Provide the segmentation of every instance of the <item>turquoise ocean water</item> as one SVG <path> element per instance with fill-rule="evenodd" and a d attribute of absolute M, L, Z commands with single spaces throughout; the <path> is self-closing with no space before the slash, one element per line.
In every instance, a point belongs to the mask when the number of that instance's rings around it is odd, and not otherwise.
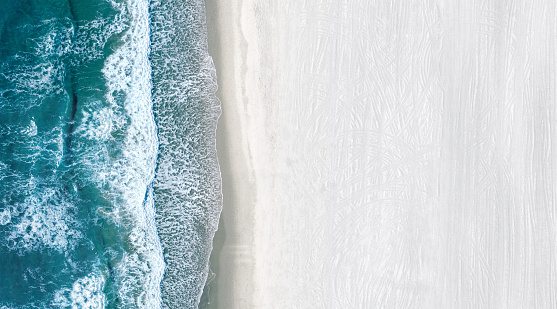
<path fill-rule="evenodd" d="M 0 8 L 0 308 L 196 308 L 208 275 L 208 260 L 221 206 L 220 176 L 215 151 L 215 127 L 220 108 L 214 94 L 216 87 L 215 73 L 207 50 L 204 2 L 199 0 L 2 0 Z"/>

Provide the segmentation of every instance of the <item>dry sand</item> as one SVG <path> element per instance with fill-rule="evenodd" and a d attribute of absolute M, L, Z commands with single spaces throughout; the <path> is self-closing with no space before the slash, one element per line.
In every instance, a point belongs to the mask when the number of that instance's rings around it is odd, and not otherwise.
<path fill-rule="evenodd" d="M 443 1 L 207 0 L 211 55 L 215 61 L 223 110 L 218 129 L 218 153 L 223 175 L 224 207 L 211 262 L 217 276 L 210 289 L 213 308 L 557 308 L 556 200 L 557 196 L 555 83 L 556 29 L 555 5 L 550 1 Z"/>

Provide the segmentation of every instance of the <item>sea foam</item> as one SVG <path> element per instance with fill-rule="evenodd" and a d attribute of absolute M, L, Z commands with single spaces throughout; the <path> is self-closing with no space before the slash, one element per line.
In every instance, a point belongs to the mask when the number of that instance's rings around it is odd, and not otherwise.
<path fill-rule="evenodd" d="M 98 274 L 93 274 L 76 280 L 73 284 L 71 288 L 64 288 L 55 292 L 54 299 L 52 305 L 62 308 L 71 308 L 94 309 L 104 308 L 106 305 L 106 297 L 103 291 L 105 281 L 102 275 Z"/>
<path fill-rule="evenodd" d="M 165 249 L 165 259 L 167 267 L 162 285 L 164 306 L 168 308 L 197 308 L 209 271 L 208 263 L 214 234 L 222 205 L 220 175 L 216 156 L 215 133 L 217 119 L 220 114 L 220 105 L 214 94 L 216 90 L 216 78 L 213 63 L 207 52 L 207 34 L 205 24 L 205 6 L 203 1 L 197 0 L 180 1 L 168 0 L 152 0 L 151 5 L 152 50 L 151 57 L 153 68 L 153 97 L 155 116 L 157 122 L 160 144 L 156 179 L 154 185 L 157 208 L 157 225 L 162 244 Z"/>
<path fill-rule="evenodd" d="M 114 266 L 115 282 L 117 293 L 123 307 L 159 308 L 161 303 L 160 286 L 164 269 L 162 250 L 156 231 L 154 220 L 154 204 L 151 189 L 151 184 L 154 178 L 158 145 L 151 98 L 151 66 L 149 60 L 149 27 L 148 0 L 125 1 L 127 16 L 119 19 L 123 21 L 129 20 L 128 27 L 120 39 L 121 45 L 106 59 L 102 72 L 106 81 L 106 91 L 103 102 L 92 100 L 85 102 L 81 120 L 76 131 L 82 148 L 79 157 L 80 162 L 89 170 L 96 186 L 111 206 L 99 208 L 99 213 L 115 224 L 123 227 L 122 239 L 127 243 L 121 258 Z"/>

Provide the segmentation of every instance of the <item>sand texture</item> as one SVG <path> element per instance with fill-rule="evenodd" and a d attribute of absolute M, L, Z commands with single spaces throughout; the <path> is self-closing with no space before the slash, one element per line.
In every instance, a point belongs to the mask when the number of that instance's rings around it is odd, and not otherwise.
<path fill-rule="evenodd" d="M 556 9 L 554 1 L 507 0 L 433 1 L 323 0 L 207 0 L 211 52 L 216 64 L 223 114 L 219 123 L 218 150 L 223 175 L 224 207 L 211 265 L 217 274 L 211 296 L 213 308 L 557 308 L 556 207 L 557 192 L 556 73 Z"/>

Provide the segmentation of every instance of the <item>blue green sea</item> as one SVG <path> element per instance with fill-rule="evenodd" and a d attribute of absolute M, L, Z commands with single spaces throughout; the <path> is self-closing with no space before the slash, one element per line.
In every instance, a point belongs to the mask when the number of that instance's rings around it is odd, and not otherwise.
<path fill-rule="evenodd" d="M 207 52 L 204 0 L 1 0 L 0 5 L 0 308 L 197 308 L 209 272 L 208 261 L 221 207 L 221 185 L 215 147 L 215 127 L 221 108 L 214 94 L 217 86 L 213 64 Z"/>

